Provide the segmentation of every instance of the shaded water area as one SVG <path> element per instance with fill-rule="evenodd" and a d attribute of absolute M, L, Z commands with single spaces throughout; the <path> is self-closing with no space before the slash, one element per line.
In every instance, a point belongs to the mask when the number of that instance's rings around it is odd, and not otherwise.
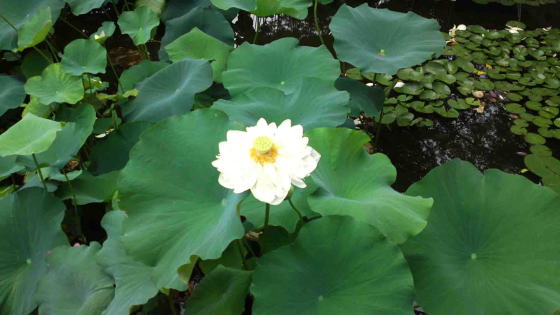
<path fill-rule="evenodd" d="M 522 138 L 509 132 L 513 120 L 503 108 L 503 104 L 488 102 L 482 114 L 474 110 L 461 111 L 459 118 L 451 119 L 433 115 L 426 116 L 434 121 L 433 127 L 399 127 L 393 125 L 383 129 L 377 151 L 387 154 L 397 168 L 398 176 L 395 188 L 403 192 L 411 184 L 419 180 L 432 168 L 454 158 L 470 161 L 480 169 L 497 168 L 510 173 L 520 173 L 524 168 L 523 157 L 529 147 Z M 533 7 L 525 5 L 519 6 L 505 6 L 495 3 L 483 5 L 467 0 L 450 1 L 444 0 L 395 0 L 391 1 L 368 1 L 369 6 L 389 9 L 402 12 L 413 11 L 422 16 L 437 19 L 443 32 L 458 24 L 479 25 L 491 29 L 503 29 L 508 21 L 521 19 L 528 29 L 543 27 L 560 27 L 560 4 Z M 262 44 L 284 37 L 298 37 L 302 45 L 319 46 L 320 42 L 315 29 L 311 8 L 307 19 L 299 20 L 286 16 L 278 16 L 259 19 L 260 27 L 257 43 Z M 253 40 L 255 25 L 254 17 L 247 14 L 240 14 L 234 23 L 237 44 Z M 336 1 L 326 6 L 318 6 L 319 23 L 323 34 L 329 34 L 328 24 L 341 3 Z M 332 37 L 326 35 L 325 40 L 332 52 Z M 365 1 L 346 1 L 350 6 L 357 6 Z M 559 151 L 553 144 L 552 148 L 556 155 Z M 537 180 L 529 173 L 525 173 L 530 179 Z"/>

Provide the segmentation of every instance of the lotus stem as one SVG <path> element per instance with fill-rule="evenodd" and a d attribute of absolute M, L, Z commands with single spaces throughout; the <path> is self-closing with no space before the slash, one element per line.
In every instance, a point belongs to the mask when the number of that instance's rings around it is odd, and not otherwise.
<path fill-rule="evenodd" d="M 270 209 L 270 204 L 266 203 L 265 210 L 265 215 L 264 224 L 263 233 L 267 228 L 269 223 Z"/>
<path fill-rule="evenodd" d="M 256 44 L 256 40 L 257 41 L 260 30 L 260 25 L 259 18 L 257 15 L 256 19 L 256 23 L 255 32 L 253 40 L 253 44 Z"/>
<path fill-rule="evenodd" d="M 39 176 L 42 183 L 43 187 L 46 192 L 48 191 L 47 188 L 43 175 L 38 162 L 35 154 L 33 152 L 32 156 L 36 169 L 37 172 Z"/>
<path fill-rule="evenodd" d="M 298 216 L 300 221 L 307 222 L 307 217 L 303 216 L 300 210 L 297 209 L 291 199 L 290 197 L 288 200 L 288 201 L 291 207 Z"/>
<path fill-rule="evenodd" d="M 31 47 L 36 51 L 48 62 L 52 64 L 53 62 L 54 61 L 50 58 L 48 56 L 35 46 Z"/>
<path fill-rule="evenodd" d="M 63 173 L 64 177 L 69 189 L 72 196 L 71 200 L 72 202 L 74 212 L 74 216 L 76 220 L 76 223 L 80 236 L 83 240 L 84 241 L 81 225 L 81 221 L 79 215 L 77 205 L 77 199 L 75 194 L 71 183 L 66 173 Z"/>
<path fill-rule="evenodd" d="M 124 93 L 120 79 L 117 73 L 115 68 L 110 59 L 108 55 L 107 57 L 107 60 L 110 67 L 114 75 L 117 82 L 117 91 L 119 91 L 122 93 Z"/>
<path fill-rule="evenodd" d="M 384 114 L 384 106 L 382 106 L 380 116 L 378 122 L 373 146 L 373 150 L 376 150 L 379 142 L 381 131 L 382 121 Z M 395 80 L 385 91 L 385 98 L 387 98 L 390 94 L 394 87 L 398 81 L 399 80 Z"/>
<path fill-rule="evenodd" d="M 60 16 L 60 19 L 71 28 L 79 33 L 80 35 L 86 39 L 88 39 L 88 37 L 83 31 L 79 29 L 68 21 L 64 17 Z"/>
<path fill-rule="evenodd" d="M 7 24 L 16 32 L 16 36 L 18 32 L 18 29 L 5 17 L 1 14 L 0 13 L 0 18 L 6 22 L 6 24 Z"/>
<path fill-rule="evenodd" d="M 322 36 L 322 34 L 318 21 L 317 12 L 318 4 L 318 0 L 314 0 L 314 8 L 313 12 L 314 16 L 314 21 L 315 27 L 319 37 L 320 41 L 323 46 L 326 46 L 324 40 Z"/>
<path fill-rule="evenodd" d="M 243 246 L 241 242 L 241 240 L 237 239 L 239 240 L 236 240 L 237 245 L 240 256 L 241 257 L 243 266 L 245 270 L 249 270 L 247 263 L 246 258 L 243 252 Z"/>

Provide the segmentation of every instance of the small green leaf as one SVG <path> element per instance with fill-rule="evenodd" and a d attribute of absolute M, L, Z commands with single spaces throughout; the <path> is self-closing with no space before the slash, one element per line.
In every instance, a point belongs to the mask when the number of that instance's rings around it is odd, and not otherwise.
<path fill-rule="evenodd" d="M 51 145 L 55 139 L 57 134 L 62 128 L 61 123 L 38 117 L 32 114 L 27 114 L 22 119 L 0 135 L 0 156 L 25 155 L 29 155 L 46 151 Z"/>
<path fill-rule="evenodd" d="M 134 11 L 127 11 L 121 14 L 117 22 L 120 28 L 122 33 L 127 34 L 131 37 L 135 45 L 145 44 L 151 37 L 152 31 L 159 25 L 160 21 L 157 15 L 149 8 L 145 6 L 136 8 Z"/>
<path fill-rule="evenodd" d="M 44 40 L 48 34 L 53 24 L 51 13 L 51 9 L 48 7 L 44 7 L 36 11 L 34 15 L 29 18 L 28 22 L 23 25 L 18 31 L 18 50 L 23 51 L 24 49 L 32 47 L 38 44 Z"/>
<path fill-rule="evenodd" d="M 43 72 L 41 76 L 36 76 L 28 79 L 24 86 L 27 93 L 38 98 L 39 102 L 45 105 L 48 105 L 54 102 L 74 104 L 81 100 L 84 95 L 84 90 L 82 80 L 80 77 L 70 75 L 62 71 L 60 63 L 50 64 Z"/>
<path fill-rule="evenodd" d="M 96 41 L 101 44 L 103 44 L 108 38 L 112 36 L 116 28 L 115 23 L 111 21 L 104 21 L 100 27 L 94 33 L 90 35 L 89 39 L 92 39 Z"/>
<path fill-rule="evenodd" d="M 68 44 L 64 49 L 64 53 L 62 57 L 61 66 L 61 70 L 69 74 L 79 76 L 85 73 L 90 73 L 94 74 L 101 73 L 105 73 L 105 69 L 107 64 L 107 54 L 105 48 L 95 40 L 77 39 Z"/>
<path fill-rule="evenodd" d="M 0 85 L 2 88 L 0 91 L 0 116 L 10 109 L 18 107 L 22 104 L 25 98 L 25 94 L 24 87 L 23 83 L 14 76 L 0 75 Z"/>

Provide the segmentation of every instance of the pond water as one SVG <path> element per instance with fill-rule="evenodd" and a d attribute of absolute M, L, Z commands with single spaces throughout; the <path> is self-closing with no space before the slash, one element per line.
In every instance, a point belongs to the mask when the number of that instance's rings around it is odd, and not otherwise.
<path fill-rule="evenodd" d="M 512 119 L 499 103 L 488 103 L 484 111 L 480 113 L 474 110 L 462 111 L 458 119 L 449 119 L 434 115 L 428 117 L 434 121 L 433 127 L 402 127 L 392 126 L 383 130 L 377 150 L 388 155 L 397 169 L 398 176 L 395 188 L 402 191 L 421 178 L 432 168 L 454 158 L 460 158 L 471 162 L 480 169 L 497 168 L 510 173 L 519 173 L 524 169 L 523 156 L 528 150 L 528 146 L 522 138 L 511 133 L 510 128 Z M 370 6 L 405 12 L 411 10 L 425 17 L 437 19 L 444 31 L 458 24 L 476 24 L 488 28 L 503 29 L 508 21 L 517 20 L 519 16 L 529 29 L 540 27 L 560 27 L 560 4 L 533 7 L 525 5 L 521 6 L 504 6 L 497 4 L 480 5 L 468 0 L 449 1 L 445 0 L 395 0 L 382 3 L 378 1 L 367 1 Z M 321 44 L 315 30 L 311 9 L 306 20 L 299 20 L 286 16 L 278 16 L 259 19 L 260 29 L 257 42 L 263 44 L 285 36 L 298 37 L 303 45 L 317 46 Z M 238 16 L 234 24 L 238 45 L 247 40 L 253 41 L 255 25 L 254 16 L 243 14 Z M 319 6 L 318 15 L 323 34 L 329 34 L 328 24 L 340 5 L 336 1 L 327 6 Z M 351 6 L 359 5 L 365 1 L 346 1 Z M 332 46 L 332 39 L 328 36 L 324 38 L 328 46 Z M 529 178 L 536 181 L 537 178 L 525 173 Z"/>

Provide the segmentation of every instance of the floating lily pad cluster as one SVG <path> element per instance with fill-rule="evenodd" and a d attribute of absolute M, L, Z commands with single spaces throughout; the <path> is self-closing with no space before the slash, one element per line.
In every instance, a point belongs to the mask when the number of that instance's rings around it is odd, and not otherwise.
<path fill-rule="evenodd" d="M 349 118 L 363 113 L 372 117 L 383 117 L 384 123 L 430 125 L 430 119 L 412 114 L 433 112 L 453 118 L 460 109 L 483 104 L 473 92 L 506 91 L 518 118 L 516 126 L 534 145 L 526 163 L 550 187 L 558 184 L 560 166 L 540 139 L 556 137 L 558 71 L 551 59 L 558 50 L 557 31 L 527 32 L 518 38 L 503 30 L 489 43 L 490 31 L 472 27 L 451 37 L 456 45 L 446 47 L 443 58 L 425 61 L 444 52 L 445 41 L 435 20 L 362 5 L 354 8 L 343 4 L 330 24 L 337 58 L 325 47 L 302 46 L 296 38 L 282 38 L 263 45 L 246 42 L 234 47 L 231 13 L 241 9 L 259 16 L 285 14 L 304 19 L 310 6 L 331 2 L 302 0 L 140 0 L 133 3 L 113 0 L 28 0 L 16 6 L 1 4 L 0 49 L 10 49 L 9 75 L 0 75 L 0 253 L 0 314 L 89 314 L 122 315 L 134 313 L 241 314 L 411 314 L 416 301 L 430 314 L 522 314 L 551 314 L 560 308 L 559 194 L 519 176 L 492 170 L 482 174 L 467 162 L 455 160 L 437 168 L 403 194 L 392 188 L 398 172 L 384 153 L 368 154 L 364 147 L 372 139 L 360 130 L 342 127 Z M 221 185 L 220 174 L 212 165 L 223 141 L 261 119 L 277 123 L 288 119 L 304 128 L 305 142 L 321 156 L 316 169 L 305 179 L 306 187 L 294 189 L 287 199 L 275 206 L 265 205 L 247 192 L 238 194 Z M 52 42 L 58 16 L 82 15 L 101 6 L 110 6 L 117 16 L 102 22 L 94 32 L 79 32 L 59 52 Z M 127 38 L 131 50 L 146 59 L 133 65 L 115 65 L 108 51 L 116 33 Z M 368 79 L 388 89 L 341 76 L 341 60 L 360 69 Z"/>

